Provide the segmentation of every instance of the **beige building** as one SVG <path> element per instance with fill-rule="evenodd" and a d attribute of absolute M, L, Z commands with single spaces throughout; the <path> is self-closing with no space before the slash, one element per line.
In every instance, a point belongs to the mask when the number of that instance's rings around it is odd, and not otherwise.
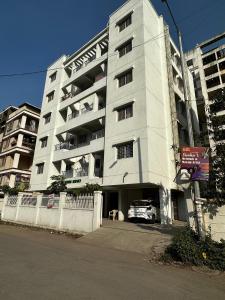
<path fill-rule="evenodd" d="M 0 149 L 0 186 L 7 185 L 13 187 L 20 183 L 24 183 L 28 187 L 29 185 L 33 156 L 36 140 L 37 132 L 39 121 L 40 109 L 28 103 L 23 103 L 18 108 L 14 107 L 10 107 L 0 114 L 5 117 L 2 120 L 1 134 L 0 136 L 1 140 Z M 6 111 L 11 113 L 6 114 Z"/>
<path fill-rule="evenodd" d="M 213 37 L 199 44 L 197 44 L 195 48 L 186 53 L 186 58 L 188 66 L 193 76 L 195 89 L 195 96 L 197 100 L 201 134 L 201 143 L 206 146 L 210 146 L 213 150 L 219 144 L 224 143 L 225 139 L 225 106 L 217 103 L 213 104 L 213 100 L 219 96 L 225 88 L 225 31 L 223 33 Z M 208 114 L 209 112 L 215 116 L 211 121 L 220 128 L 220 132 L 215 136 L 209 124 Z"/>

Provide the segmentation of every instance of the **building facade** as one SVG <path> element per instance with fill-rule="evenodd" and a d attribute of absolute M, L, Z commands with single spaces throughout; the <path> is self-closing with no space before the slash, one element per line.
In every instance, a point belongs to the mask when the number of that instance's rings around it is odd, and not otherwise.
<path fill-rule="evenodd" d="M 0 186 L 7 185 L 11 187 L 15 187 L 17 185 L 22 184 L 29 188 L 29 184 L 33 159 L 34 150 L 35 146 L 40 113 L 40 109 L 28 103 L 22 103 L 18 108 L 10 107 L 2 113 L 9 112 L 6 117 L 5 115 L 4 121 L 4 125 L 1 139 L 0 154 Z"/>
<path fill-rule="evenodd" d="M 214 99 L 218 98 L 222 93 L 225 86 L 225 32 L 198 44 L 194 49 L 186 53 L 187 64 L 193 76 L 195 89 L 195 96 L 197 100 L 201 134 L 201 143 L 206 146 L 210 146 L 213 150 L 217 144 L 219 144 L 225 140 L 225 131 L 223 127 L 225 124 L 225 106 L 223 105 L 214 104 Z M 220 133 L 215 137 L 211 129 L 208 114 L 213 114 L 214 118 L 210 121 L 216 122 L 215 124 L 221 127 Z"/>
<path fill-rule="evenodd" d="M 189 205 L 183 196 L 182 187 L 177 185 L 175 181 L 179 156 L 177 149 L 182 145 L 189 145 L 180 58 L 179 52 L 170 37 L 168 28 L 162 17 L 158 15 L 148 0 L 129 0 L 109 17 L 108 26 L 74 54 L 61 57 L 48 68 L 42 105 L 40 122 L 31 179 L 31 191 L 45 191 L 51 182 L 51 175 L 65 175 L 68 188 L 78 188 L 90 182 L 101 185 L 104 191 L 103 213 L 106 217 L 111 209 L 118 209 L 120 221 L 127 218 L 127 211 L 131 202 L 136 199 L 153 199 L 160 205 L 162 223 L 171 222 L 173 218 L 186 219 Z M 196 118 L 196 106 L 194 102 L 192 111 Z M 193 84 L 188 91 L 193 94 L 194 90 Z M 190 72 L 186 76 L 192 84 Z"/>

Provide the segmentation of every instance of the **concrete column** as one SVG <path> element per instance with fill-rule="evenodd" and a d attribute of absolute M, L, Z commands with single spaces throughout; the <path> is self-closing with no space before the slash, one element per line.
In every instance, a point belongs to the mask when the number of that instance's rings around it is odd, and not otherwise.
<path fill-rule="evenodd" d="M 17 142 L 17 146 L 20 147 L 22 146 L 23 141 L 23 137 L 24 135 L 20 133 L 18 136 Z"/>
<path fill-rule="evenodd" d="M 122 208 L 123 203 L 122 202 L 122 190 L 119 190 L 118 193 L 118 220 L 120 221 L 124 221 L 124 214 Z"/>
<path fill-rule="evenodd" d="M 108 218 L 108 206 L 109 196 L 109 192 L 105 192 L 104 203 L 104 210 L 103 214 L 105 218 Z"/>
<path fill-rule="evenodd" d="M 72 110 L 70 106 L 68 106 L 67 111 L 67 121 L 69 121 L 69 115 L 73 114 L 72 113 Z"/>
<path fill-rule="evenodd" d="M 1 215 L 1 219 L 4 220 L 5 214 L 5 207 L 6 207 L 9 195 L 7 194 L 4 195 L 2 210 Z"/>
<path fill-rule="evenodd" d="M 92 230 L 94 231 L 98 229 L 102 224 L 102 191 L 94 191 L 94 204 L 93 217 L 93 221 Z"/>
<path fill-rule="evenodd" d="M 99 100 L 97 94 L 94 95 L 93 104 L 93 111 L 96 111 L 94 112 L 98 111 L 98 102 Z"/>
<path fill-rule="evenodd" d="M 14 174 L 10 174 L 9 185 L 11 188 L 15 186 L 16 175 Z"/>
<path fill-rule="evenodd" d="M 96 58 L 100 58 L 101 56 L 101 49 L 99 44 L 97 44 L 96 47 Z"/>
<path fill-rule="evenodd" d="M 26 115 L 23 115 L 21 119 L 20 127 L 23 128 L 25 128 L 27 117 Z"/>
<path fill-rule="evenodd" d="M 186 219 L 190 227 L 194 230 L 196 229 L 196 222 L 194 216 L 195 209 L 193 200 L 194 198 L 193 192 L 191 188 L 190 190 L 190 187 L 185 187 L 184 195 L 186 207 Z"/>
<path fill-rule="evenodd" d="M 159 188 L 160 206 L 160 214 L 161 224 L 172 224 L 172 210 L 171 197 L 171 193 L 170 189 L 167 188 L 162 186 L 162 187 Z"/>
<path fill-rule="evenodd" d="M 17 222 L 19 218 L 19 212 L 22 200 L 23 194 L 24 193 L 19 192 L 17 197 L 16 210 L 15 221 Z"/>
<path fill-rule="evenodd" d="M 35 225 L 38 225 L 39 221 L 40 208 L 42 201 L 43 194 L 42 193 L 38 193 L 37 196 L 36 211 L 35 221 Z"/>
<path fill-rule="evenodd" d="M 197 231 L 200 237 L 204 237 L 205 235 L 205 226 L 203 217 L 202 208 L 203 201 L 199 200 L 195 200 L 196 210 L 196 214 L 197 222 L 198 226 Z"/>
<path fill-rule="evenodd" d="M 94 161 L 95 161 L 94 157 L 92 153 L 90 153 L 88 159 L 89 163 L 88 172 L 88 176 L 89 178 L 93 178 L 94 176 Z"/>
<path fill-rule="evenodd" d="M 11 167 L 15 168 L 18 168 L 20 156 L 20 153 L 15 153 L 14 156 L 13 162 L 13 166 Z"/>
<path fill-rule="evenodd" d="M 66 164 L 64 160 L 62 160 L 61 163 L 61 176 L 63 173 L 64 172 L 66 171 Z"/>
<path fill-rule="evenodd" d="M 66 197 L 67 193 L 65 192 L 60 192 L 59 207 L 59 230 L 62 229 L 63 225 L 63 212 L 65 207 Z"/>

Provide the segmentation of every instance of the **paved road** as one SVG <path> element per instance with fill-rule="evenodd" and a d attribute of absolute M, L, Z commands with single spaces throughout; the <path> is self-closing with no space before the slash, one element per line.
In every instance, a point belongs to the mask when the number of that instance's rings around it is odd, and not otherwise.
<path fill-rule="evenodd" d="M 81 241 L 64 236 L 41 231 L 33 231 L 29 229 L 17 228 L 12 226 L 0 225 L 0 299 L 34 300 L 39 299 L 55 300 L 60 299 L 66 300 L 73 299 L 154 299 L 225 299 L 225 275 L 210 276 L 192 271 L 188 269 L 176 268 L 147 263 L 143 256 L 139 254 L 88 245 Z"/>

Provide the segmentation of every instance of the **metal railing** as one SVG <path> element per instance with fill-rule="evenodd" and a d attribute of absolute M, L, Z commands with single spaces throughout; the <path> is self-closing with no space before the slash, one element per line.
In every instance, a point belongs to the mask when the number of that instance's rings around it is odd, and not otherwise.
<path fill-rule="evenodd" d="M 65 208 L 72 209 L 93 209 L 94 207 L 94 196 L 91 194 L 83 194 L 85 195 L 73 196 L 68 196 L 66 197 Z"/>
<path fill-rule="evenodd" d="M 23 195 L 21 202 L 21 205 L 24 206 L 36 206 L 37 202 L 37 197 L 33 197 L 32 195 Z"/>
<path fill-rule="evenodd" d="M 88 165 L 86 169 L 81 169 L 83 168 L 77 169 L 64 171 L 63 170 L 62 175 L 67 178 L 79 177 L 83 177 L 88 176 Z"/>
<path fill-rule="evenodd" d="M 100 130 L 93 132 L 90 136 L 90 141 L 88 138 L 87 141 L 82 143 L 72 144 L 69 142 L 63 142 L 55 145 L 55 151 L 64 150 L 71 150 L 82 147 L 89 145 L 92 139 L 93 140 L 98 139 L 104 137 L 105 131 L 104 133 L 104 129 L 100 129 Z"/>
<path fill-rule="evenodd" d="M 68 116 L 68 120 L 74 119 L 75 118 L 79 116 L 79 111 L 75 111 L 73 112 L 69 115 Z"/>
<path fill-rule="evenodd" d="M 7 205 L 10 206 L 16 206 L 18 198 L 16 195 L 14 196 L 9 196 L 7 200 Z"/>
<path fill-rule="evenodd" d="M 47 196 L 43 196 L 42 199 L 41 205 L 42 207 L 53 208 L 58 208 L 59 206 L 59 202 L 60 198 L 59 196 L 49 195 Z"/>
<path fill-rule="evenodd" d="M 91 140 L 99 139 L 100 138 L 104 137 L 105 132 L 104 129 L 100 129 L 100 130 L 93 132 L 91 136 Z"/>
<path fill-rule="evenodd" d="M 81 64 L 74 68 L 73 73 L 76 73 L 77 72 L 84 67 L 88 65 L 88 64 L 96 59 L 96 55 L 93 55 L 93 56 L 89 58 Z"/>

